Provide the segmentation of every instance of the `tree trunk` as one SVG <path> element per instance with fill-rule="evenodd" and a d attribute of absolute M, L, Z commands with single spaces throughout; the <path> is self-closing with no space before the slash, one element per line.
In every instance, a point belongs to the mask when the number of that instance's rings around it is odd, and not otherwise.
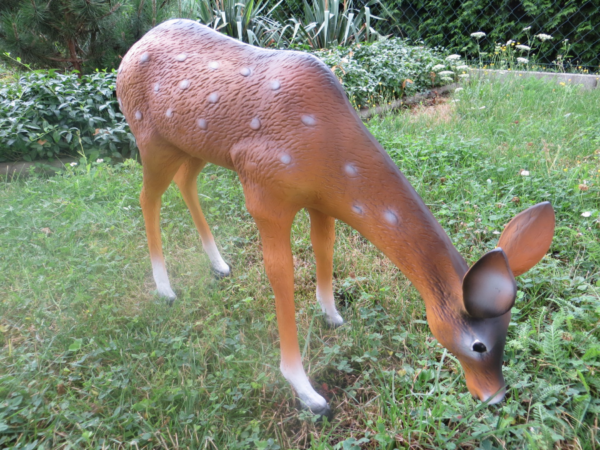
<path fill-rule="evenodd" d="M 73 65 L 73 68 L 78 71 L 78 76 L 81 77 L 82 75 L 81 61 L 77 56 L 75 43 L 75 39 L 71 37 L 67 39 L 67 42 L 70 54 L 70 58 Z"/>

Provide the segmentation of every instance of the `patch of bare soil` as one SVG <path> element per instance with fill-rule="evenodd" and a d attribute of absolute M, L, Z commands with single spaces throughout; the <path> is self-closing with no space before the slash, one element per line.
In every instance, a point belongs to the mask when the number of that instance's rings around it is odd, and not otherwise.
<path fill-rule="evenodd" d="M 454 103 L 451 103 L 450 98 L 444 97 L 435 97 L 412 107 L 410 110 L 409 120 L 412 122 L 419 122 L 424 120 L 431 123 L 448 123 L 453 119 L 455 112 L 455 107 Z"/>

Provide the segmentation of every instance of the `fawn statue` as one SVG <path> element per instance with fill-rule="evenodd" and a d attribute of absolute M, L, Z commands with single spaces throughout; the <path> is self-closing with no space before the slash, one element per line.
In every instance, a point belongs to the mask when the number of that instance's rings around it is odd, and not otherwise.
<path fill-rule="evenodd" d="M 163 258 L 160 228 L 161 196 L 174 179 L 188 207 L 214 271 L 224 277 L 231 271 L 219 252 L 198 201 L 197 176 L 208 162 L 236 171 L 243 187 L 247 209 L 255 221 L 261 237 L 266 274 L 274 291 L 281 350 L 281 372 L 294 389 L 302 403 L 317 414 L 329 414 L 327 401 L 314 390 L 303 368 L 295 320 L 294 291 L 294 268 L 290 240 L 291 225 L 299 209 L 308 209 L 317 275 L 316 296 L 330 325 L 344 323 L 335 306 L 332 284 L 335 218 L 351 226 L 391 259 L 417 288 L 425 302 L 428 323 L 435 338 L 461 361 L 469 391 L 481 400 L 497 404 L 505 395 L 502 362 L 507 329 L 516 295 L 515 277 L 532 268 L 548 251 L 554 231 L 554 211 L 547 201 L 519 213 L 506 227 L 495 250 L 489 251 L 469 268 L 429 209 L 360 119 L 331 70 L 312 55 L 299 52 L 263 49 L 247 45 L 192 21 L 179 19 L 166 22 L 152 29 L 127 52 L 118 70 L 117 93 L 120 105 L 137 141 L 143 165 L 143 187 L 140 196 L 154 278 L 159 294 L 171 301 L 175 300 Z"/>

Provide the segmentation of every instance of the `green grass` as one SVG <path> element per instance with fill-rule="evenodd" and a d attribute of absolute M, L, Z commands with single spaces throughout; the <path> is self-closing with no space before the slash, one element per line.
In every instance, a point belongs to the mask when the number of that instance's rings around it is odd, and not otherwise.
<path fill-rule="evenodd" d="M 455 95 L 458 102 L 427 109 L 371 120 L 369 127 L 417 189 L 469 263 L 494 246 L 503 225 L 518 212 L 537 202 L 551 200 L 557 212 L 556 236 L 548 256 L 518 281 L 519 293 L 507 344 L 504 373 L 510 388 L 505 402 L 488 408 L 469 397 L 459 363 L 432 338 L 418 293 L 387 259 L 347 226 L 338 223 L 335 259 L 335 289 L 346 326 L 333 330 L 326 326 L 314 299 L 315 273 L 306 212 L 299 213 L 292 236 L 296 268 L 297 319 L 306 367 L 316 389 L 329 399 L 337 414 L 330 423 L 317 422 L 311 414 L 299 410 L 287 383 L 279 373 L 279 352 L 273 297 L 263 269 L 257 229 L 245 209 L 241 187 L 234 173 L 209 166 L 198 179 L 202 203 L 224 257 L 233 265 L 233 277 L 215 281 L 179 192 L 172 186 L 163 197 L 163 241 L 168 267 L 178 299 L 171 309 L 155 295 L 138 197 L 141 185 L 141 168 L 133 162 L 112 167 L 104 163 L 83 164 L 52 178 L 34 177 L 0 185 L 0 448 L 125 448 L 290 449 L 429 448 L 433 449 L 600 448 L 598 424 L 600 379 L 600 188 L 600 90 L 586 92 L 530 80 L 520 84 L 473 84 Z"/>

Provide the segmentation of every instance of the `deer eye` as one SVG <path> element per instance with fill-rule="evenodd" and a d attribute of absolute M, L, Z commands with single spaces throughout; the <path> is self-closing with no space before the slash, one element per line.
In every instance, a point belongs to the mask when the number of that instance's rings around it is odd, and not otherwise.
<path fill-rule="evenodd" d="M 486 345 L 479 341 L 476 341 L 473 343 L 472 350 L 479 353 L 483 353 L 487 351 Z"/>

